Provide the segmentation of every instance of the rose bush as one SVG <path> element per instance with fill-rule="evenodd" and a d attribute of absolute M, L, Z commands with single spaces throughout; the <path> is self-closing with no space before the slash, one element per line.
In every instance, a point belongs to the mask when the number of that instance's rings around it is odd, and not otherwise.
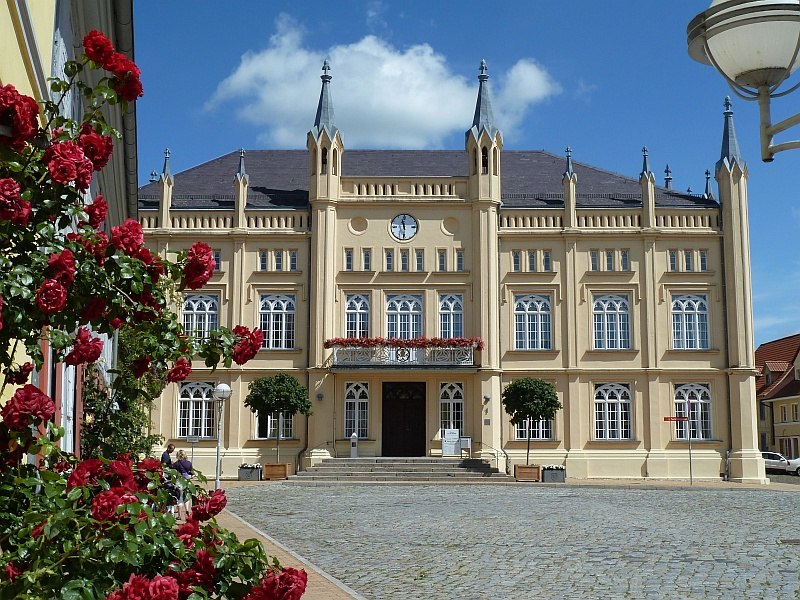
<path fill-rule="evenodd" d="M 151 393 L 147 381 L 181 381 L 191 373 L 191 357 L 200 356 L 210 368 L 244 362 L 254 356 L 263 340 L 260 330 L 219 328 L 203 341 L 190 339 L 170 307 L 179 302 L 181 290 L 202 288 L 211 276 L 214 264 L 210 248 L 201 242 L 170 260 L 146 250 L 141 226 L 132 218 L 106 232 L 107 203 L 102 197 L 86 198 L 94 174 L 108 163 L 118 133 L 105 122 L 101 110 L 104 104 L 120 105 L 123 112 L 142 92 L 139 67 L 117 51 L 103 33 L 92 31 L 84 39 L 85 56 L 64 66 L 65 79 L 52 79 L 50 89 L 62 99 L 43 103 L 44 126 L 40 126 L 38 105 L 9 84 L 0 87 L 0 369 L 3 390 L 11 386 L 10 398 L 0 411 L 0 598 L 31 598 L 168 600 L 210 598 L 299 598 L 305 589 L 305 572 L 281 568 L 254 539 L 242 543 L 214 521 L 227 502 L 223 491 L 205 492 L 202 474 L 198 486 L 152 458 L 136 461 L 128 454 L 80 459 L 59 449 L 58 441 L 65 431 L 51 422 L 58 402 L 29 381 L 32 372 L 43 367 L 45 352 L 59 361 L 87 370 L 96 397 L 94 419 L 113 422 L 112 403 L 132 402 Z M 98 385 L 103 373 L 94 363 L 114 333 L 135 340 L 127 372 L 117 372 L 108 390 Z M 192 505 L 187 521 L 179 525 L 164 508 L 171 502 L 168 486 L 178 486 Z M 87 108 L 80 121 L 61 116 L 59 106 L 71 90 L 81 96 Z M 77 76 L 85 69 L 102 69 L 106 73 L 91 88 Z"/>

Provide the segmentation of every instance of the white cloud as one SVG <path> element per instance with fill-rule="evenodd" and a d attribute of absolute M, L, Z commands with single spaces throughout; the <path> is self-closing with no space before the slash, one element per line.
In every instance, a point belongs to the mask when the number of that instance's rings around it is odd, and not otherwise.
<path fill-rule="evenodd" d="M 439 148 L 448 135 L 467 130 L 471 124 L 477 93 L 477 63 L 474 75 L 452 73 L 445 57 L 428 44 L 417 44 L 401 50 L 378 37 L 369 35 L 356 42 L 323 49 L 312 48 L 304 42 L 302 26 L 283 14 L 276 22 L 276 30 L 265 49 L 245 54 L 236 70 L 219 84 L 206 106 L 210 111 L 226 103 L 233 103 L 238 117 L 262 129 L 259 141 L 277 147 L 302 147 L 313 121 L 319 97 L 321 65 L 324 58 L 330 58 L 333 80 L 331 89 L 337 124 L 349 148 Z M 511 137 L 532 105 L 560 92 L 560 86 L 532 59 L 522 58 L 505 73 L 490 72 L 496 125 L 507 135 Z"/>

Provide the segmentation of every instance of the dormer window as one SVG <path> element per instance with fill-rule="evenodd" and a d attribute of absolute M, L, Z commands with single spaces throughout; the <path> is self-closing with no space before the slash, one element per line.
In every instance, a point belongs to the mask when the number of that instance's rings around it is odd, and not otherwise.
<path fill-rule="evenodd" d="M 766 385 L 770 385 L 772 384 L 772 380 L 771 373 L 769 369 L 765 369 L 765 375 Z"/>
<path fill-rule="evenodd" d="M 321 174 L 327 174 L 328 170 L 328 149 L 323 147 L 321 155 Z"/>
<path fill-rule="evenodd" d="M 489 170 L 489 160 L 488 149 L 484 146 L 481 152 L 481 174 L 488 174 Z"/>

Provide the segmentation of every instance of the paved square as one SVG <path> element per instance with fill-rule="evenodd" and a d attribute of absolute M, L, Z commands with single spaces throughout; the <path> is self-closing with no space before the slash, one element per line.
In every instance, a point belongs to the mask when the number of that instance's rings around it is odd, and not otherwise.
<path fill-rule="evenodd" d="M 763 489 L 639 489 L 572 486 L 350 485 L 312 486 L 269 484 L 228 489 L 229 509 L 370 599 L 438 599 L 497 600 L 531 598 L 800 598 L 800 544 L 800 512 L 800 494 Z"/>

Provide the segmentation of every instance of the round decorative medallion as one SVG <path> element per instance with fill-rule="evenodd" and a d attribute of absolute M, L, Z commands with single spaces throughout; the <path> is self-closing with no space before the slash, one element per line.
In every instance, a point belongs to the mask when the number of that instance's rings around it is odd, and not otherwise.
<path fill-rule="evenodd" d="M 367 220 L 363 217 L 356 217 L 351 219 L 349 223 L 349 228 L 353 234 L 359 235 L 364 233 L 368 226 Z"/>
<path fill-rule="evenodd" d="M 445 234 L 449 235 L 453 235 L 457 233 L 460 228 L 460 224 L 458 220 L 454 217 L 446 217 L 442 222 L 442 230 Z"/>

